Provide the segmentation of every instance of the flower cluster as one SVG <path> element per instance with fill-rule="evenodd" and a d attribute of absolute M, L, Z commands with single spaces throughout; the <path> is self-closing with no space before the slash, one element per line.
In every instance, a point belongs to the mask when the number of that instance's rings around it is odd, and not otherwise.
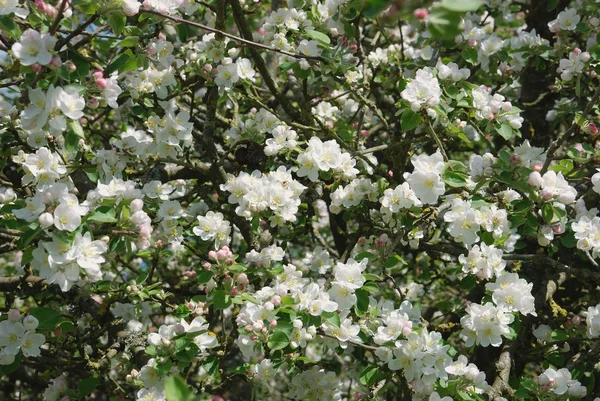
<path fill-rule="evenodd" d="M 8 312 L 8 319 L 0 322 L 0 365 L 11 365 L 15 360 L 16 355 L 20 352 L 26 357 L 35 357 L 40 356 L 40 348 L 46 341 L 45 336 L 35 332 L 39 325 L 38 319 L 32 315 L 24 316 L 24 318 L 18 310 L 14 309 Z"/>

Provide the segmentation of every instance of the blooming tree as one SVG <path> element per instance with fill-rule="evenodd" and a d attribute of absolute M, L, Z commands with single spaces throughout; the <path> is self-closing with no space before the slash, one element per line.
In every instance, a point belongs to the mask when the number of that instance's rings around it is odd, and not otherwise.
<path fill-rule="evenodd" d="M 600 144 L 597 140 L 600 113 L 600 4 L 598 0 L 443 0 L 435 2 L 368 0 L 273 0 L 271 4 L 241 0 L 0 0 L 0 399 L 192 401 L 209 400 L 600 400 L 600 212 Z"/>

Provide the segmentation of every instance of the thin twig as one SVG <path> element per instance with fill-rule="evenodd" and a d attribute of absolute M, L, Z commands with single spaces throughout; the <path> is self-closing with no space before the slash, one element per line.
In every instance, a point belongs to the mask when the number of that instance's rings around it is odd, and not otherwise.
<path fill-rule="evenodd" d="M 305 59 L 326 62 L 326 60 L 320 56 L 311 56 L 289 52 L 274 47 L 259 43 L 230 34 L 221 30 L 217 29 L 195 22 L 163 14 L 153 10 L 145 10 L 144 12 L 162 17 L 177 23 L 190 25 L 201 29 L 210 32 L 222 35 L 243 44 L 253 47 L 275 52 L 298 59 Z"/>

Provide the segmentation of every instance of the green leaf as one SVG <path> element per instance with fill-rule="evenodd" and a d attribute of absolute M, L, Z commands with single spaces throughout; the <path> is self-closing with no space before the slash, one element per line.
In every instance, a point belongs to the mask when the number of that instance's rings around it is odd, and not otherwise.
<path fill-rule="evenodd" d="M 129 36 L 118 42 L 113 43 L 110 48 L 119 47 L 132 47 L 138 44 L 140 38 L 137 36 Z"/>
<path fill-rule="evenodd" d="M 470 290 L 474 288 L 476 284 L 477 281 L 476 276 L 472 275 L 468 275 L 461 280 L 460 285 L 461 288 L 466 290 Z"/>
<path fill-rule="evenodd" d="M 448 10 L 459 12 L 463 12 L 474 11 L 478 10 L 484 3 L 483 0 L 442 0 L 440 6 Z"/>
<path fill-rule="evenodd" d="M 323 312 L 321 316 L 324 321 L 335 327 L 339 328 L 341 324 L 340 317 L 336 312 Z"/>
<path fill-rule="evenodd" d="M 288 346 L 290 342 L 288 335 L 282 331 L 275 331 L 269 339 L 267 344 L 270 350 L 273 351 L 282 349 Z"/>
<path fill-rule="evenodd" d="M 372 282 L 368 282 L 363 285 L 362 289 L 369 292 L 374 293 L 376 293 L 380 291 L 379 287 L 376 283 Z"/>
<path fill-rule="evenodd" d="M 189 37 L 190 29 L 187 24 L 177 24 L 176 27 L 177 34 L 179 39 L 182 43 L 185 43 Z"/>
<path fill-rule="evenodd" d="M 232 265 L 227 267 L 227 271 L 228 270 L 232 272 L 244 272 L 247 270 L 246 266 L 245 266 L 241 264 L 234 264 Z"/>
<path fill-rule="evenodd" d="M 428 29 L 433 36 L 434 37 L 440 39 L 452 39 L 462 32 L 460 25 L 462 21 L 462 14 L 458 12 L 447 9 L 439 5 L 434 7 L 433 7 L 428 19 Z"/>
<path fill-rule="evenodd" d="M 11 373 L 15 372 L 19 367 L 21 363 L 22 359 L 22 353 L 20 352 L 15 356 L 15 360 L 11 364 L 7 365 L 0 365 L 0 377 L 2 377 Z"/>
<path fill-rule="evenodd" d="M 131 51 L 132 50 L 128 50 L 116 57 L 106 69 L 108 75 L 115 71 L 119 71 L 121 73 L 134 70 L 138 68 L 138 63 L 137 59 Z"/>
<path fill-rule="evenodd" d="M 369 304 L 369 296 L 368 292 L 361 289 L 357 289 L 355 292 L 356 298 L 357 296 L 357 301 L 355 307 L 355 308 L 357 315 L 361 316 L 365 314 L 368 310 Z"/>
<path fill-rule="evenodd" d="M 476 49 L 474 48 L 466 48 L 461 51 L 461 55 L 464 60 L 473 65 L 476 65 L 478 61 L 478 53 Z"/>
<path fill-rule="evenodd" d="M 179 376 L 171 376 L 173 377 L 168 377 L 165 381 L 164 389 L 166 398 L 167 401 L 187 401 L 192 394 L 184 379 Z"/>
<path fill-rule="evenodd" d="M 462 172 L 446 170 L 442 175 L 442 181 L 452 187 L 463 187 L 467 182 L 468 174 Z"/>
<path fill-rule="evenodd" d="M 59 313 L 53 309 L 44 307 L 39 307 L 33 309 L 29 311 L 29 315 L 31 315 L 38 319 L 39 323 L 37 330 L 53 330 L 59 322 L 61 317 Z"/>
<path fill-rule="evenodd" d="M 117 222 L 116 214 L 114 208 L 110 206 L 100 206 L 88 217 L 87 221 L 92 221 L 104 223 L 110 223 Z"/>
<path fill-rule="evenodd" d="M 330 38 L 325 34 L 321 32 L 313 30 L 307 30 L 306 29 L 305 34 L 310 38 L 326 45 L 330 45 Z"/>
<path fill-rule="evenodd" d="M 91 394 L 94 390 L 100 383 L 100 381 L 98 378 L 90 376 L 80 382 L 78 388 L 80 396 L 85 397 Z"/>
<path fill-rule="evenodd" d="M 419 125 L 420 121 L 420 115 L 409 109 L 402 113 L 401 120 L 401 129 L 405 132 L 411 130 L 415 128 Z"/>
<path fill-rule="evenodd" d="M 77 136 L 85 139 L 85 135 L 82 127 L 79 122 L 75 120 L 71 120 L 68 125 L 68 129 L 74 133 Z"/>
<path fill-rule="evenodd" d="M 100 4 L 98 1 L 92 0 L 80 0 L 82 1 L 78 1 L 74 4 L 85 14 L 89 15 L 93 14 L 100 8 Z"/>
<path fill-rule="evenodd" d="M 223 290 L 216 290 L 214 294 L 213 303 L 215 309 L 225 309 L 231 306 L 232 302 L 228 294 Z"/>
<path fill-rule="evenodd" d="M 382 281 L 381 277 L 378 276 L 378 275 L 366 273 L 367 274 L 363 274 L 363 277 L 368 281 Z M 396 263 L 398 263 L 397 260 Z"/>
<path fill-rule="evenodd" d="M 198 272 L 196 278 L 197 276 L 197 280 L 198 284 L 204 284 L 208 282 L 213 277 L 214 273 L 213 271 L 207 270 L 203 270 L 199 272 Z"/>
<path fill-rule="evenodd" d="M 562 245 L 567 248 L 575 248 L 578 242 L 573 232 L 567 232 L 563 236 L 562 235 L 560 240 Z"/>
<path fill-rule="evenodd" d="M 361 372 L 359 380 L 361 384 L 365 386 L 370 387 L 374 385 L 385 377 L 383 373 L 379 372 L 379 368 L 375 366 L 368 366 Z"/>
<path fill-rule="evenodd" d="M 38 225 L 34 228 L 30 228 L 25 231 L 17 243 L 19 249 L 25 249 L 34 239 L 38 237 L 38 235 L 44 230 Z"/>
<path fill-rule="evenodd" d="M 365 6 L 363 10 L 364 15 L 368 18 L 374 18 L 384 10 L 392 4 L 389 0 L 365 0 Z"/>
<path fill-rule="evenodd" d="M 119 37 L 126 25 L 126 19 L 124 15 L 120 13 L 116 12 L 115 12 L 109 16 L 107 21 L 109 25 L 112 29 L 115 35 Z"/>
<path fill-rule="evenodd" d="M 547 7 L 547 11 L 551 11 L 555 9 L 558 5 L 558 0 L 549 0 L 548 3 Z"/>
<path fill-rule="evenodd" d="M 542 216 L 545 222 L 547 223 L 551 223 L 554 217 L 554 213 L 552 205 L 548 204 L 544 204 L 542 208 Z"/>
<path fill-rule="evenodd" d="M 507 123 L 504 123 L 499 126 L 496 126 L 496 132 L 506 140 L 510 140 L 513 135 L 513 130 L 511 126 Z"/>

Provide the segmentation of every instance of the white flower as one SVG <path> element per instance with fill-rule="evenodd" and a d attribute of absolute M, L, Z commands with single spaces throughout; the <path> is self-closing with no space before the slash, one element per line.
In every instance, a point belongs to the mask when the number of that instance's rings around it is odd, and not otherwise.
<path fill-rule="evenodd" d="M 139 11 L 141 4 L 136 0 L 123 0 L 123 13 L 127 16 L 133 16 L 139 13 Z"/>
<path fill-rule="evenodd" d="M 441 179 L 440 175 L 434 172 L 426 172 L 416 171 L 405 176 L 406 181 L 409 183 L 410 187 L 420 201 L 424 204 L 433 204 L 437 203 L 439 197 L 445 193 L 445 184 Z"/>
<path fill-rule="evenodd" d="M 589 307 L 587 311 L 586 323 L 588 328 L 587 333 L 588 338 L 593 338 L 600 337 L 600 303 L 594 307 Z"/>
<path fill-rule="evenodd" d="M 20 7 L 19 0 L 5 0 L 0 3 L 0 15 L 9 15 L 12 13 L 21 18 L 27 17 L 29 13 L 29 10 Z"/>
<path fill-rule="evenodd" d="M 44 335 L 37 333 L 33 330 L 28 330 L 22 340 L 21 350 L 25 357 L 35 357 L 39 356 L 41 352 L 40 347 L 44 344 L 45 340 Z"/>
<path fill-rule="evenodd" d="M 101 279 L 102 275 L 100 271 L 100 265 L 106 261 L 101 255 L 108 250 L 108 246 L 104 241 L 98 240 L 91 241 L 91 233 L 87 232 L 82 236 L 80 232 L 76 234 L 72 247 L 73 250 L 72 257 L 76 260 L 77 264 L 87 272 L 89 277 L 95 281 Z"/>
<path fill-rule="evenodd" d="M 535 300 L 531 293 L 533 283 L 527 283 L 525 279 L 520 279 L 517 273 L 503 273 L 497 277 L 495 283 L 486 283 L 486 289 L 493 292 L 492 297 L 495 304 L 504 308 L 508 312 L 518 311 L 524 315 L 530 314 L 536 316 L 534 304 Z"/>
<path fill-rule="evenodd" d="M 408 84 L 401 94 L 401 97 L 405 100 L 410 103 L 411 109 L 416 112 L 425 107 L 433 107 L 439 104 L 440 98 L 442 92 L 437 79 L 429 67 L 426 67 L 416 72 L 416 78 Z"/>
<path fill-rule="evenodd" d="M 238 74 L 238 64 L 232 63 L 230 59 L 227 59 L 229 63 L 220 65 L 217 68 L 217 73 L 214 79 L 215 84 L 217 84 L 220 90 L 228 91 L 232 89 L 233 85 L 239 81 L 240 77 Z"/>
<path fill-rule="evenodd" d="M 71 232 L 77 229 L 81 224 L 81 215 L 73 210 L 71 206 L 65 203 L 63 203 L 56 207 L 54 211 L 54 225 L 57 229 Z"/>
<path fill-rule="evenodd" d="M 230 239 L 231 228 L 230 224 L 224 217 L 222 213 L 209 211 L 205 216 L 198 216 L 199 225 L 193 228 L 194 234 L 201 237 L 202 240 L 209 241 L 215 240 L 215 248 L 218 249 L 230 242 L 231 238 Z"/>
<path fill-rule="evenodd" d="M 241 79 L 245 79 L 249 80 L 253 83 L 255 80 L 254 76 L 256 73 L 252 66 L 250 60 L 246 58 L 239 58 L 236 62 L 237 70 L 237 74 Z"/>
<path fill-rule="evenodd" d="M 489 302 L 484 305 L 473 303 L 468 306 L 466 311 L 468 315 L 462 317 L 460 322 L 463 328 L 460 336 L 465 340 L 467 348 L 475 344 L 479 344 L 485 347 L 491 345 L 498 348 L 502 343 L 501 336 L 505 336 L 510 333 L 508 325 L 513 322 L 514 318 L 512 314 L 506 312 L 504 308 L 495 306 Z"/>
<path fill-rule="evenodd" d="M 28 66 L 38 63 L 42 65 L 48 65 L 53 57 L 51 53 L 57 41 L 55 37 L 49 34 L 45 34 L 41 35 L 38 31 L 31 29 L 27 29 L 20 38 L 20 41 L 13 44 L 12 49 L 13 53 L 20 61 L 22 65 Z"/>
<path fill-rule="evenodd" d="M 4 347 L 3 352 L 12 355 L 16 355 L 22 345 L 26 330 L 21 322 L 13 322 L 9 320 L 4 321 L 0 322 L 0 347 Z"/>

